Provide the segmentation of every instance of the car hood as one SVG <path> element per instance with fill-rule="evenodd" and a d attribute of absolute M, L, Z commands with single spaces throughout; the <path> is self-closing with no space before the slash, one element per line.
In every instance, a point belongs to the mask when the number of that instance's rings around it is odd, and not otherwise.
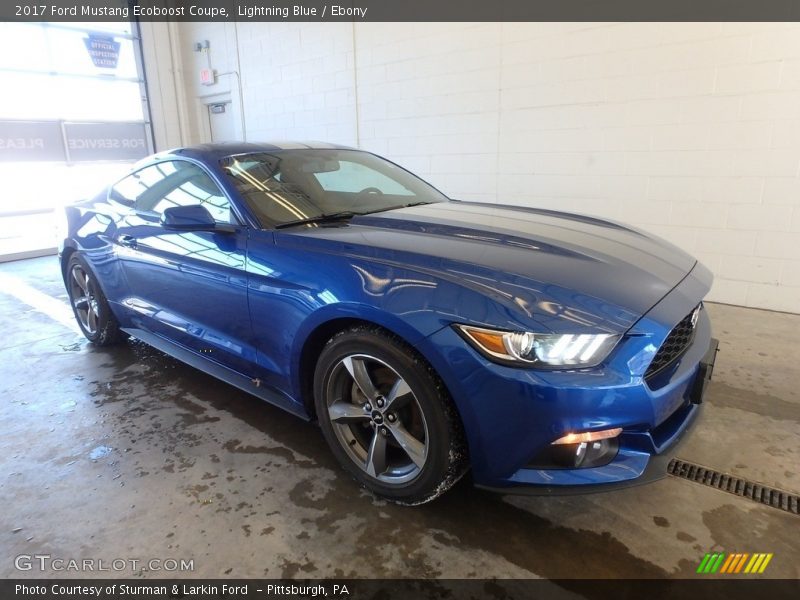
<path fill-rule="evenodd" d="M 618 331 L 627 329 L 677 285 L 694 268 L 695 259 L 666 241 L 620 224 L 591 217 L 554 211 L 480 203 L 452 201 L 413 207 L 356 217 L 343 226 L 313 228 L 300 235 L 339 241 L 345 244 L 343 252 L 374 260 L 391 261 L 403 267 L 428 271 L 489 294 L 532 318 L 536 314 L 559 318 Z"/>

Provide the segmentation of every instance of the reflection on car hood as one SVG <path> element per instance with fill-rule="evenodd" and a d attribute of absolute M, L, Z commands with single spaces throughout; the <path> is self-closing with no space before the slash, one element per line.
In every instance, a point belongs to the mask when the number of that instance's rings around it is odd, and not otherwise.
<path fill-rule="evenodd" d="M 599 311 L 619 328 L 630 326 L 678 284 L 694 268 L 695 259 L 666 241 L 616 223 L 590 217 L 553 211 L 470 202 L 447 202 L 402 209 L 357 217 L 341 227 L 315 229 L 306 233 L 316 238 L 326 238 L 344 243 L 348 254 L 361 254 L 372 259 L 392 259 L 392 254 L 375 253 L 379 249 L 397 252 L 408 268 L 423 267 L 429 272 L 433 264 L 443 274 L 456 275 L 460 281 L 476 283 L 488 289 L 501 289 L 516 300 L 522 287 L 533 295 L 526 302 L 561 302 L 581 310 Z M 564 309 L 550 306 L 545 312 Z"/>

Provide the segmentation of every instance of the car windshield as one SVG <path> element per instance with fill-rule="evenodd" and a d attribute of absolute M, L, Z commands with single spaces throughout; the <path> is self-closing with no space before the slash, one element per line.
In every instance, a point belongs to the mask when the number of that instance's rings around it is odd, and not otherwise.
<path fill-rule="evenodd" d="M 354 150 L 320 149 L 298 149 L 246 154 L 227 157 L 221 161 L 221 165 L 263 227 L 277 227 L 311 221 L 328 216 L 348 216 L 378 212 L 417 204 L 448 201 L 447 197 L 425 182 L 395 164 L 370 153 Z"/>

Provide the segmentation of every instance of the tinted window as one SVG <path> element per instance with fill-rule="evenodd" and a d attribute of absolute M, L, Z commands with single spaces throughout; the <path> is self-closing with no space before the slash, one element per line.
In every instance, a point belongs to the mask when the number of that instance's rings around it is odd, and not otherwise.
<path fill-rule="evenodd" d="M 164 161 L 144 168 L 128 176 L 113 186 L 109 194 L 109 198 L 128 205 L 134 205 L 135 211 L 159 217 L 167 207 L 199 204 L 205 207 L 216 221 L 223 223 L 232 223 L 232 215 L 229 201 L 214 182 L 200 167 L 185 161 Z"/>
<path fill-rule="evenodd" d="M 447 198 L 427 183 L 394 164 L 370 153 L 352 150 L 307 149 L 303 150 L 288 150 L 232 156 L 222 160 L 220 164 L 233 181 L 244 200 L 266 228 L 329 214 L 343 212 L 366 214 L 398 208 L 411 204 L 447 201 Z"/>
<path fill-rule="evenodd" d="M 126 177 L 113 186 L 109 189 L 108 199 L 132 207 L 138 195 L 146 189 L 141 182 L 137 172 Z"/>

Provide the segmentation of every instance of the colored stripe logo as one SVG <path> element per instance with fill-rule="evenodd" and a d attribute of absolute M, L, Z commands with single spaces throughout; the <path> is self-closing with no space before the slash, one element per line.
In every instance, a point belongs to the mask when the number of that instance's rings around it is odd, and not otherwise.
<path fill-rule="evenodd" d="M 764 572 L 767 566 L 773 557 L 773 553 L 706 553 L 697 569 L 696 573 L 701 574 L 737 574 L 741 573 L 746 574 L 759 574 Z"/>

